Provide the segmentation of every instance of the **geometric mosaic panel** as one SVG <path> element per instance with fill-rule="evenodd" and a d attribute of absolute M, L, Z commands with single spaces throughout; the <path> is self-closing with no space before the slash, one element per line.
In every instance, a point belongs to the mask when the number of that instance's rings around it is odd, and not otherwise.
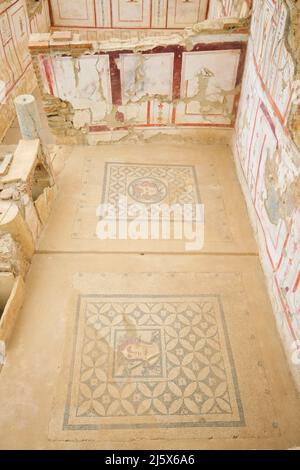
<path fill-rule="evenodd" d="M 134 164 L 112 163 L 106 163 L 102 202 L 113 204 L 117 204 L 120 195 L 129 198 L 129 203 L 157 204 L 162 203 L 170 205 L 175 204 L 193 204 L 200 203 L 195 166 L 171 165 Z"/>
<path fill-rule="evenodd" d="M 73 352 L 63 430 L 85 430 L 159 427 L 206 426 L 245 426 L 237 378 L 222 306 L 219 296 L 179 296 L 87 295 L 79 298 L 74 337 Z"/>

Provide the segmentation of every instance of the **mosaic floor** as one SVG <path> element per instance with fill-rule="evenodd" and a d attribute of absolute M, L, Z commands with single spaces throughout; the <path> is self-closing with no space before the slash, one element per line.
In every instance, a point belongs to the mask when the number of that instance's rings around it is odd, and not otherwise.
<path fill-rule="evenodd" d="M 289 372 L 266 290 L 262 271 L 229 151 L 218 145 L 149 146 L 134 145 L 63 149 L 70 158 L 58 160 L 61 171 L 59 197 L 28 275 L 26 298 L 7 352 L 7 361 L 0 373 L 0 448 L 19 449 L 284 449 L 300 445 L 300 401 Z M 130 203 L 178 203 L 202 201 L 206 208 L 206 238 L 204 250 L 194 256 L 187 254 L 180 245 L 146 242 L 103 243 L 93 237 L 96 219 L 96 207 L 102 200 L 114 204 L 119 194 L 128 196 Z"/>
<path fill-rule="evenodd" d="M 190 438 L 255 438 L 264 439 L 279 438 L 281 432 L 259 343 L 249 315 L 255 313 L 247 298 L 244 277 L 240 271 L 216 273 L 209 262 L 205 267 L 209 272 L 162 273 L 148 272 L 103 273 L 78 272 L 73 275 L 73 305 L 67 325 L 66 349 L 55 398 L 49 430 L 49 439 L 57 441 L 113 439 L 132 440 L 138 435 L 141 440 L 151 432 L 165 439 L 165 432 L 174 437 L 179 427 Z M 247 362 L 247 370 L 240 365 Z M 255 417 L 259 408 L 259 420 Z M 240 334 L 242 324 L 245 330 Z"/>
<path fill-rule="evenodd" d="M 40 246 L 40 250 L 49 251 L 59 251 L 140 252 L 185 252 L 185 241 L 172 239 L 168 240 L 99 240 L 96 231 L 98 221 L 97 210 L 100 204 L 107 203 L 119 208 L 119 198 L 127 197 L 128 211 L 138 203 L 143 203 L 150 210 L 151 203 L 161 207 L 179 205 L 182 209 L 185 204 L 195 205 L 200 203 L 204 205 L 205 229 L 203 251 L 208 252 L 239 252 L 256 253 L 257 249 L 251 233 L 242 196 L 236 178 L 232 158 L 226 147 L 216 146 L 190 145 L 176 147 L 148 145 L 143 148 L 143 158 L 141 158 L 141 147 L 137 145 L 123 147 L 115 146 L 112 151 L 109 146 L 103 146 L 100 150 L 89 147 L 74 150 L 62 175 L 64 182 L 54 209 L 49 229 Z"/>
<path fill-rule="evenodd" d="M 103 296 L 80 297 L 78 308 L 74 350 L 82 352 L 74 360 L 63 429 L 79 429 L 83 423 L 87 429 L 108 427 L 131 428 L 135 425 L 148 427 L 147 417 L 157 416 L 157 426 L 179 427 L 184 423 L 189 426 L 238 426 L 244 424 L 243 412 L 240 401 L 235 369 L 220 298 L 207 296 L 197 297 L 113 297 Z M 130 424 L 126 423 L 129 415 L 135 418 Z"/>

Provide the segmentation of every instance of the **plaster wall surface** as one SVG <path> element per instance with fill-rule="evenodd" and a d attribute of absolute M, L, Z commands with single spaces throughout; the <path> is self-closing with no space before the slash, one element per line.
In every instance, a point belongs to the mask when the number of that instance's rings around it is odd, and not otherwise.
<path fill-rule="evenodd" d="M 207 19 L 223 17 L 247 17 L 251 7 L 251 0 L 197 0 L 193 1 L 171 0 L 145 0 L 137 1 L 115 0 L 79 0 L 75 3 L 71 0 L 49 0 L 53 27 L 67 27 L 101 29 L 105 28 L 118 29 L 164 29 L 168 30 L 175 29 L 179 30 Z"/>
<path fill-rule="evenodd" d="M 36 80 L 33 69 L 30 54 L 28 50 L 28 39 L 31 32 L 45 32 L 49 30 L 50 26 L 50 20 L 47 0 L 44 0 L 28 12 L 27 8 L 27 4 L 25 0 L 7 0 L 0 3 L 0 142 L 15 116 L 13 101 L 16 96 L 20 94 L 32 92 L 36 85 Z"/>
<path fill-rule="evenodd" d="M 75 3 L 70 0 L 50 0 L 50 5 L 53 22 L 53 26 L 58 26 L 91 28 L 152 29 L 181 29 L 204 20 L 208 17 L 210 0 L 199 0 L 184 2 L 176 0 L 143 0 L 136 2 L 129 2 L 125 0 L 80 0 Z"/>
<path fill-rule="evenodd" d="M 216 32 L 202 30 L 201 23 L 199 27 L 189 32 L 156 38 L 150 36 L 143 39 L 113 40 L 102 42 L 83 41 L 81 37 L 71 32 L 69 42 L 60 38 L 59 33 L 32 36 L 29 46 L 34 59 L 35 69 L 51 127 L 61 143 L 84 143 L 95 144 L 117 131 L 122 139 L 132 136 L 134 131 L 154 128 L 160 131 L 179 128 L 232 128 L 234 124 L 239 94 L 247 41 L 247 35 L 245 30 L 239 32 L 240 24 L 236 25 L 237 31 L 232 33 L 222 29 L 219 24 Z"/>
<path fill-rule="evenodd" d="M 300 158 L 298 145 L 297 123 L 299 119 L 297 112 L 297 94 L 299 69 L 298 65 L 299 59 L 299 2 L 256 0 L 253 7 L 253 16 L 241 98 L 236 126 L 235 149 L 237 167 L 257 236 L 260 252 L 279 329 L 283 336 L 288 356 L 296 378 L 300 385 L 299 362 L 297 358 L 300 336 L 300 228 L 299 167 Z"/>

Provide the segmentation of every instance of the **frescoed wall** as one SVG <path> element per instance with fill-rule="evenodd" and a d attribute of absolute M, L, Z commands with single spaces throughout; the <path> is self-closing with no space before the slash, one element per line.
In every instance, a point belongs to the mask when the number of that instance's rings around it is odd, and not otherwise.
<path fill-rule="evenodd" d="M 199 22 L 207 18 L 209 0 L 189 0 L 185 1 L 179 0 L 98 0 L 78 0 L 74 2 L 70 0 L 50 0 L 50 4 L 53 21 L 53 26 L 101 28 L 144 29 L 160 28 L 173 29 L 181 29 Z"/>
<path fill-rule="evenodd" d="M 128 0 L 79 0 L 75 2 L 71 0 L 49 0 L 53 27 L 84 28 L 140 29 L 154 29 L 180 30 L 198 23 L 207 19 L 225 17 L 244 17 L 248 16 L 252 0 Z"/>
<path fill-rule="evenodd" d="M 300 165 L 300 153 L 292 137 L 296 137 L 291 126 L 296 109 L 295 100 L 299 93 L 299 81 L 297 82 L 299 51 L 296 45 L 299 40 L 299 6 L 290 10 L 284 0 L 254 0 L 253 16 L 240 104 L 236 127 L 235 149 L 238 171 L 257 233 L 262 260 L 266 273 L 279 327 L 284 337 L 288 355 L 299 381 L 300 381 L 299 365 L 292 364 L 292 351 L 300 347 Z"/>
<path fill-rule="evenodd" d="M 42 49 L 39 43 L 30 45 L 46 104 L 46 108 L 49 112 L 49 121 L 54 132 L 62 137 L 74 135 L 75 131 L 95 137 L 87 143 L 95 143 L 96 135 L 104 132 L 123 131 L 122 137 L 133 129 L 166 128 L 233 127 L 238 103 L 247 39 L 247 34 L 230 33 L 215 35 L 194 35 L 187 38 L 188 48 L 180 38 L 174 44 L 174 38 L 157 40 L 156 46 L 149 47 L 142 42 L 132 43 L 120 42 L 118 47 L 110 42 L 102 43 L 99 51 L 95 52 L 95 44 L 72 40 L 64 46 L 62 42 L 56 48 L 54 39 L 44 37 L 42 41 Z M 72 108 L 68 114 L 61 110 L 61 103 Z M 78 48 L 81 45 L 86 48 L 81 53 Z M 168 45 L 173 40 L 174 45 Z"/>
<path fill-rule="evenodd" d="M 15 116 L 15 112 L 13 102 L 14 97 L 19 94 L 31 92 L 36 85 L 36 81 L 31 63 L 31 58 L 28 49 L 28 39 L 31 32 L 45 32 L 49 30 L 50 22 L 47 0 L 44 0 L 35 5 L 32 15 L 28 16 L 27 4 L 25 0 L 21 0 L 9 1 L 0 2 L 0 140 L 1 140 Z"/>

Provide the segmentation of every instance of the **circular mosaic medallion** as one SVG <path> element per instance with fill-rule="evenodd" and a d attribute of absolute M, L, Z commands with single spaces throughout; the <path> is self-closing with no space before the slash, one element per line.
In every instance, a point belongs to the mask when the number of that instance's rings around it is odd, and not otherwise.
<path fill-rule="evenodd" d="M 135 180 L 131 182 L 128 188 L 128 193 L 131 198 L 140 203 L 149 204 L 158 203 L 162 201 L 167 195 L 167 186 L 163 182 L 158 179 L 150 177 L 143 177 Z"/>

